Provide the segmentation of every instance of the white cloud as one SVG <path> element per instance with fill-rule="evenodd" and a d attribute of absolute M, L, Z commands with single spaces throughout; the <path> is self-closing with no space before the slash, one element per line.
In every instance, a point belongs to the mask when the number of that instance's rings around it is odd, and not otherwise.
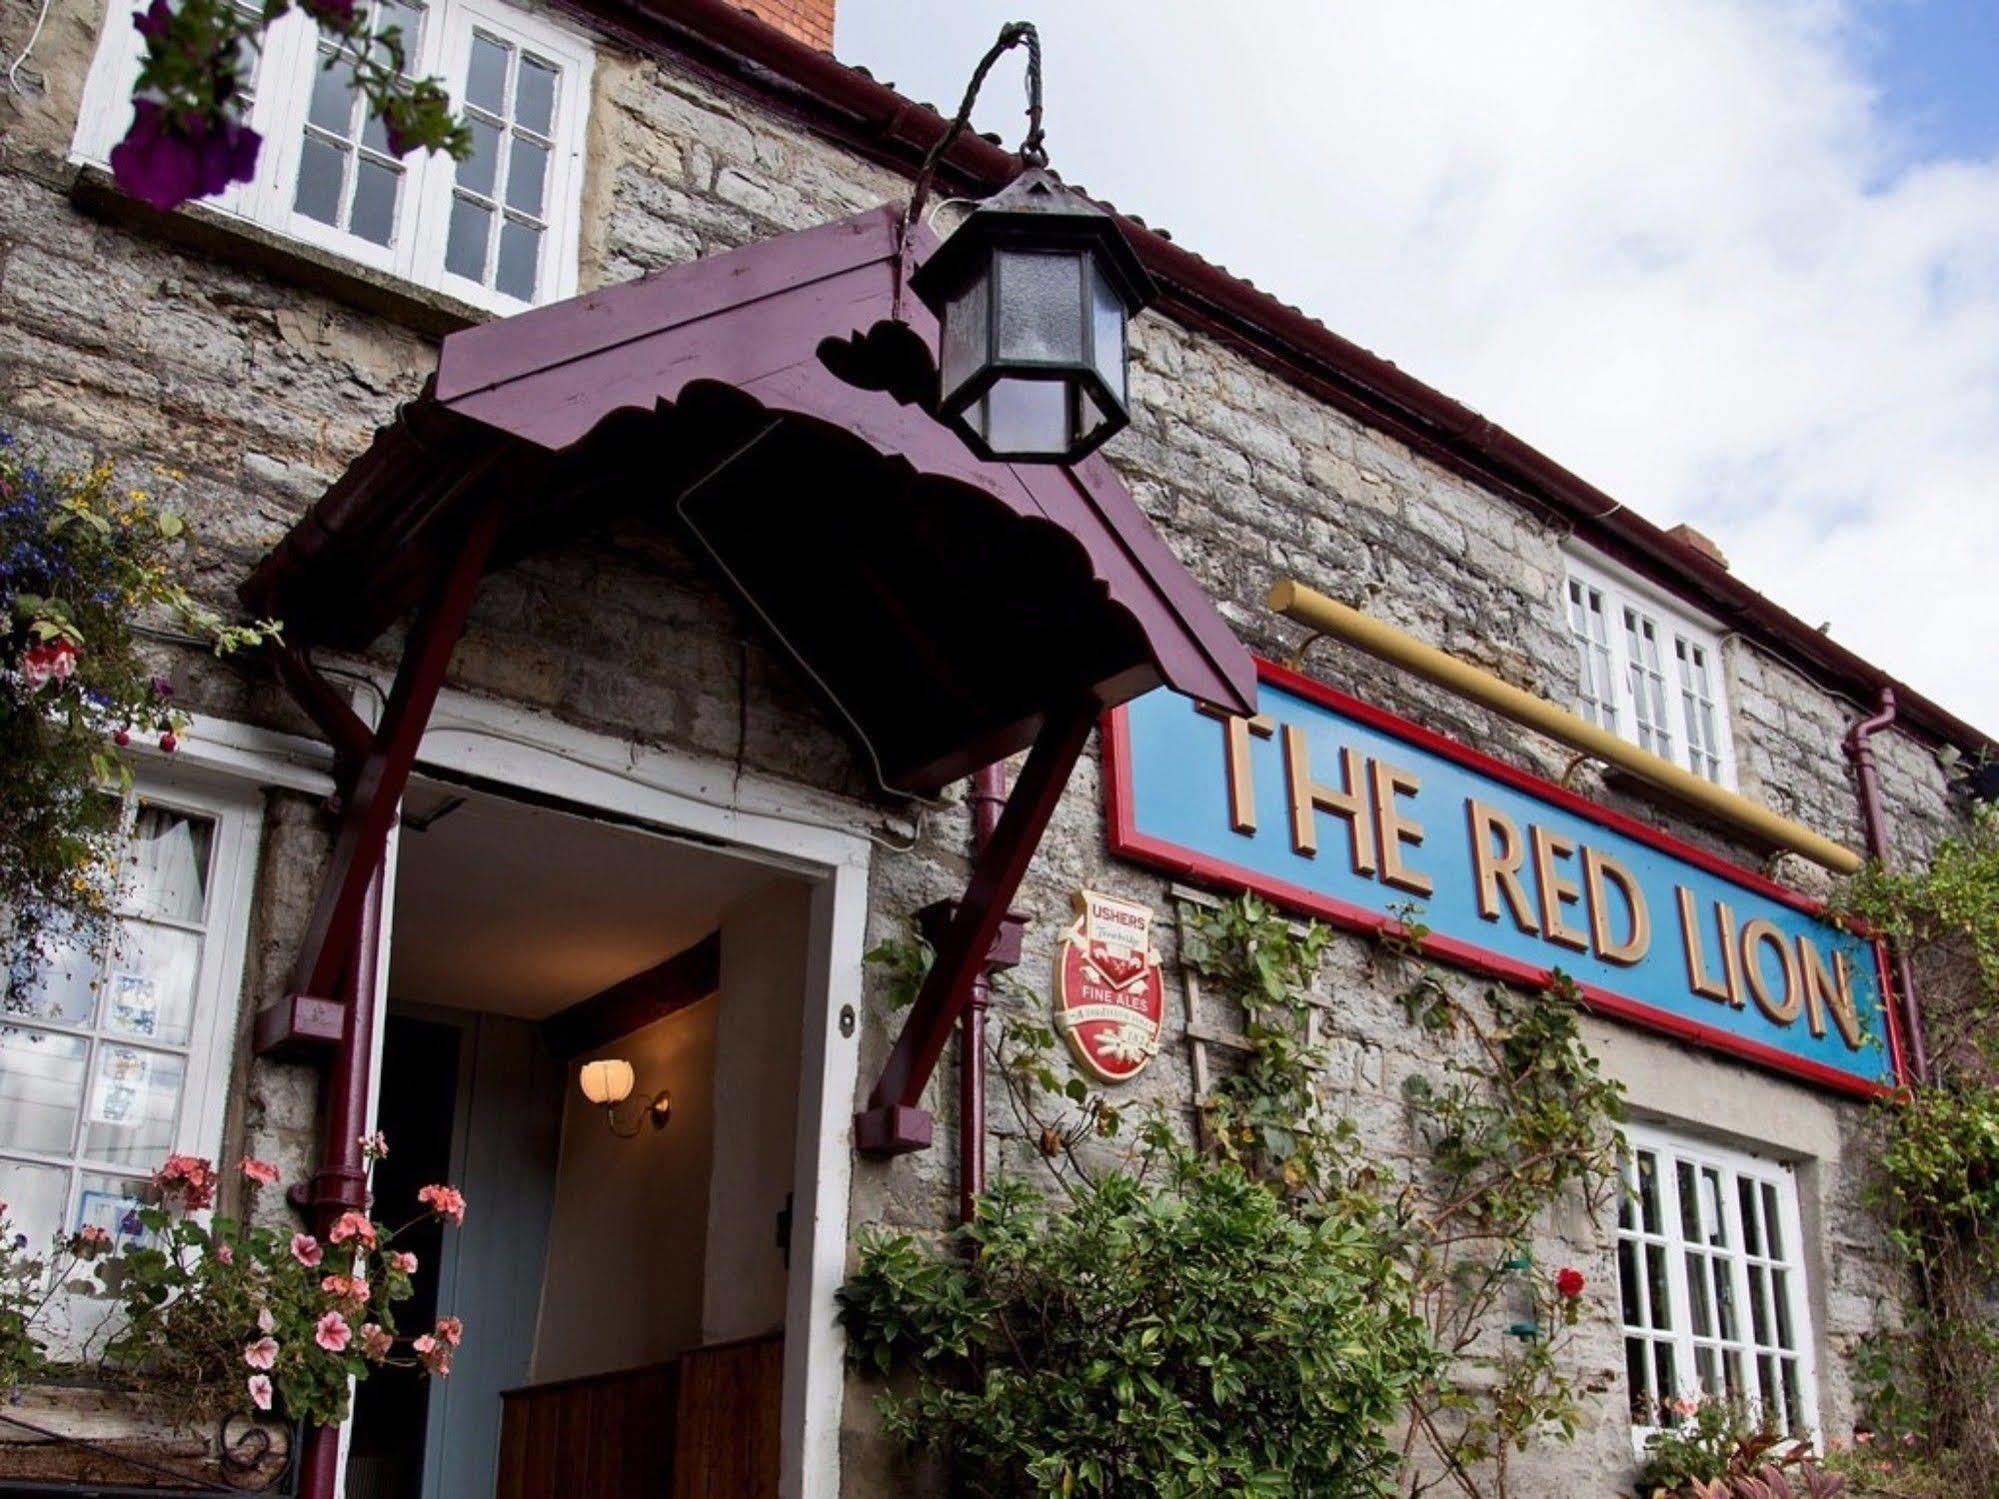
<path fill-rule="evenodd" d="M 1051 153 L 1063 172 L 1483 412 L 1658 522 L 1692 521 L 1720 541 L 1741 577 L 1975 723 L 1999 730 L 1999 358 L 1999 159 L 1919 162 L 1859 67 L 1860 0 L 1244 0 L 1065 0 L 1043 8 Z M 1016 4 L 843 0 L 840 52 L 919 96 L 954 104 L 972 64 Z M 987 85 L 978 123 L 1018 140 L 1018 64 L 1006 61 Z"/>

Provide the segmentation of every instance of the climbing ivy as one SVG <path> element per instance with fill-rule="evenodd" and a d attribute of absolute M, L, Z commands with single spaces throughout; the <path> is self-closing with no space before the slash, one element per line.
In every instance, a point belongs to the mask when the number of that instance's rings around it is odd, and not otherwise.
<path fill-rule="evenodd" d="M 1209 1494 L 1420 1495 L 1440 1487 L 1495 1499 L 1509 1493 L 1509 1458 L 1539 1438 L 1567 1440 L 1603 1376 L 1577 1374 L 1569 1350 L 1585 1288 L 1580 1271 L 1536 1266 L 1525 1251 L 1556 1207 L 1572 1202 L 1600 1214 L 1613 1192 L 1620 1096 L 1583 1045 L 1573 986 L 1530 997 L 1493 989 L 1471 1007 L 1420 959 L 1423 930 L 1411 912 L 1379 960 L 1401 971 L 1414 1038 L 1454 1055 L 1441 1083 L 1412 1082 L 1404 1096 L 1423 1155 L 1399 1169 L 1325 1098 L 1312 992 L 1333 934 L 1249 896 L 1184 912 L 1184 959 L 1210 994 L 1241 1009 L 1243 1056 L 1201 1099 L 1192 1143 L 1158 1107 L 1133 1131 L 1116 1105 L 1058 1068 L 1053 1031 L 1015 1014 L 999 1015 L 992 1057 L 1026 1138 L 1039 1148 L 1059 1198 L 1017 1175 L 1001 1181 L 950 1244 L 879 1232 L 866 1235 L 840 1303 L 853 1357 L 865 1368 L 906 1377 L 881 1403 L 890 1431 L 947 1454 L 962 1490 L 973 1494 Z M 911 943 L 875 949 L 892 987 L 906 987 L 923 958 Z"/>
<path fill-rule="evenodd" d="M 1999 1015 L 1999 814 L 1978 806 L 1964 832 L 1940 842 L 1924 869 L 1897 874 L 1872 864 L 1843 891 L 1838 908 L 1843 918 L 1867 923 L 1898 946 L 1916 969 L 1932 1073 L 1875 1110 L 1872 1123 L 1873 1172 L 1868 1199 L 1909 1271 L 1912 1292 L 1900 1328 L 1878 1330 L 1855 1349 L 1854 1370 L 1864 1416 L 1851 1469 L 1871 1485 L 1898 1494 L 1975 1490 L 1999 1470 L 1999 1334 L 1990 1311 L 1999 1296 L 1999 1041 L 1992 1023 Z"/>

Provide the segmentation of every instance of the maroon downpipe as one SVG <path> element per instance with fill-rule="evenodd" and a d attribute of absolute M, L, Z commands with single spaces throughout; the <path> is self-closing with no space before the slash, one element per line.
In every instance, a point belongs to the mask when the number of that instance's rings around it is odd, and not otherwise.
<path fill-rule="evenodd" d="M 1876 760 L 1871 742 L 1872 735 L 1896 722 L 1897 708 L 1894 689 L 1884 686 L 1880 692 L 1880 708 L 1876 713 L 1853 724 L 1844 743 L 1856 777 L 1865 840 L 1870 857 L 1885 867 L 1889 864 L 1889 849 Z M 1892 953 L 1904 1033 L 1908 1041 L 1911 1077 L 1919 1083 L 1929 1080 L 1929 1059 L 1909 959 L 1897 944 Z"/>
<path fill-rule="evenodd" d="M 986 1079 L 984 1049 L 989 989 L 989 970 L 982 969 L 972 983 L 970 1001 L 960 1021 L 959 1117 L 960 1121 L 960 1220 L 966 1224 L 974 1220 L 978 1197 L 984 1192 L 986 1180 Z M 1002 765 L 996 762 L 975 772 L 969 799 L 972 813 L 972 853 L 975 860 L 993 834 L 1006 799 L 1005 774 Z"/>
<path fill-rule="evenodd" d="M 365 1210 L 367 1170 L 360 1139 L 367 1127 L 384 877 L 382 863 L 378 861 L 364 897 L 358 938 L 342 984 L 346 1016 L 340 1044 L 328 1073 L 324 1097 L 321 1165 L 310 1183 L 309 1200 L 315 1231 L 323 1238 L 342 1211 Z M 335 1499 L 339 1474 L 340 1429 L 336 1427 L 317 1427 L 308 1432 L 301 1464 L 299 1499 Z"/>

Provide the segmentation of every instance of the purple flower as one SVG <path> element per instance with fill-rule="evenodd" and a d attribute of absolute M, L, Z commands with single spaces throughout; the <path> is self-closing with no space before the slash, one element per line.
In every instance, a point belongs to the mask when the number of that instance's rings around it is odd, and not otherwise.
<path fill-rule="evenodd" d="M 119 187 L 164 213 L 193 198 L 216 195 L 235 181 L 248 181 L 253 176 L 261 136 L 236 119 L 196 120 L 184 130 L 154 100 L 135 100 L 133 122 L 124 140 L 110 154 L 110 164 Z"/>
<path fill-rule="evenodd" d="M 169 32 L 173 18 L 173 11 L 167 0 L 153 0 L 147 10 L 141 13 L 135 12 L 133 20 L 135 29 L 150 42 L 163 40 Z"/>
<path fill-rule="evenodd" d="M 301 6 L 309 15 L 333 28 L 342 29 L 352 23 L 356 0 L 301 0 Z"/>

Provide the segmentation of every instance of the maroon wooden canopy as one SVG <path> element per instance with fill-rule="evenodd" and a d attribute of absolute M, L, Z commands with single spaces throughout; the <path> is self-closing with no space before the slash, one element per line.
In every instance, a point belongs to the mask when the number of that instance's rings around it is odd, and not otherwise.
<path fill-rule="evenodd" d="M 1054 711 L 1110 706 L 1162 684 L 1232 713 L 1253 711 L 1255 674 L 1245 651 L 1100 457 L 1067 467 L 982 462 L 924 409 L 937 326 L 914 297 L 896 304 L 896 211 L 884 208 L 455 334 L 445 340 L 434 378 L 246 580 L 242 596 L 255 613 L 282 618 L 294 642 L 363 648 L 419 602 L 476 525 L 493 526 L 496 566 L 618 513 L 651 514 L 683 534 L 757 621 L 805 668 L 870 754 L 884 786 L 923 794 L 1034 741 Z M 918 256 L 935 244 L 919 227 Z"/>

